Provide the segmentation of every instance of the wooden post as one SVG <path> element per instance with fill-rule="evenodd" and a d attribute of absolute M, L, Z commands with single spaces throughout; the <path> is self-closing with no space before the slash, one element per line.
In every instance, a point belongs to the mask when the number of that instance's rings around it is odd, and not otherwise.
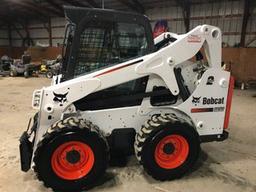
<path fill-rule="evenodd" d="M 176 0 L 177 5 L 181 7 L 184 21 L 185 31 L 188 32 L 190 28 L 190 14 L 191 4 L 190 0 Z"/>
<path fill-rule="evenodd" d="M 12 45 L 12 35 L 11 24 L 8 24 L 8 34 L 9 46 L 11 49 Z"/>
<path fill-rule="evenodd" d="M 191 10 L 190 2 L 189 0 L 185 0 L 184 3 L 184 11 L 183 9 L 184 20 L 185 28 L 186 32 L 189 32 L 190 28 L 190 8 Z"/>
<path fill-rule="evenodd" d="M 26 45 L 26 41 L 27 41 L 27 45 L 30 46 L 33 46 L 34 44 L 33 40 L 30 36 L 30 32 L 28 26 L 29 25 L 28 20 L 26 20 L 23 26 L 25 30 L 26 34 L 26 36 L 24 40 L 23 41 L 23 46 L 25 46 Z"/>
<path fill-rule="evenodd" d="M 12 49 L 12 32 L 11 25 L 12 24 L 8 23 L 8 37 L 9 43 L 8 52 L 8 56 L 11 57 Z"/>
<path fill-rule="evenodd" d="M 49 17 L 48 22 L 48 27 L 49 31 L 48 29 L 49 37 L 49 44 L 51 48 L 52 46 L 52 28 L 51 21 L 51 17 Z"/>
<path fill-rule="evenodd" d="M 243 47 L 245 46 L 246 32 L 248 21 L 248 20 L 250 16 L 249 10 L 250 8 L 249 3 L 250 5 L 250 0 L 244 0 L 244 6 L 243 17 L 242 26 L 241 33 L 240 46 Z"/>

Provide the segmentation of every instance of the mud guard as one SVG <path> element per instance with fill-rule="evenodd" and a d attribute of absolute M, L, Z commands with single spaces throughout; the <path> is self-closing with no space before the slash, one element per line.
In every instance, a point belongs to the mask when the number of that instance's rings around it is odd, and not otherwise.
<path fill-rule="evenodd" d="M 31 141 L 29 141 L 29 136 L 27 132 L 25 131 L 20 138 L 20 144 L 19 146 L 20 154 L 21 170 L 25 172 L 26 172 L 30 169 L 32 154 L 33 150 L 33 146 Z"/>
<path fill-rule="evenodd" d="M 20 142 L 19 148 L 20 152 L 20 156 L 21 170 L 25 172 L 26 172 L 30 169 L 31 165 L 31 161 L 33 153 L 33 149 L 34 141 L 36 133 L 38 117 L 38 113 L 36 113 L 33 118 L 32 118 L 31 117 L 29 121 L 27 130 L 22 134 L 19 140 Z M 31 119 L 33 119 L 33 124 L 31 128 L 30 127 Z M 32 136 L 33 133 L 33 138 Z"/>

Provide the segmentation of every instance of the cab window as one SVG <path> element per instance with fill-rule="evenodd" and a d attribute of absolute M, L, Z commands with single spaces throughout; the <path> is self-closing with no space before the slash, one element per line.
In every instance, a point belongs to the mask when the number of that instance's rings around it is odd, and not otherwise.
<path fill-rule="evenodd" d="M 76 76 L 93 72 L 99 70 L 108 66 L 118 64 L 127 60 L 145 55 L 148 49 L 144 27 L 138 24 L 130 23 L 124 23 L 102 22 L 90 22 L 83 31 L 80 36 L 80 40 L 78 54 L 75 67 L 74 74 Z"/>

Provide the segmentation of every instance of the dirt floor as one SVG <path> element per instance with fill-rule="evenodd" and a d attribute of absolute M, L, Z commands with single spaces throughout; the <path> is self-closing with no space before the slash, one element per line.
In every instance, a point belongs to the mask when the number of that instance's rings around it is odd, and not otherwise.
<path fill-rule="evenodd" d="M 104 179 L 105 183 L 91 191 L 136 191 L 159 192 L 195 192 L 202 191 L 225 192 L 229 191 L 236 192 L 256 192 L 256 131 L 256 91 L 245 91 L 235 90 L 232 109 L 230 125 L 230 138 L 222 143 L 213 142 L 202 145 L 202 152 L 198 162 L 192 172 L 181 179 L 168 182 L 160 182 L 154 180 L 144 173 L 143 169 L 139 166 L 134 157 L 131 158 L 127 166 L 122 168 L 113 167 L 108 169 Z M 20 170 L 18 145 L 20 136 L 26 128 L 29 117 L 35 113 L 31 107 L 31 97 L 34 89 L 49 85 L 50 81 L 44 78 L 32 78 L 28 79 L 20 78 L 0 78 L 0 176 L 0 192 L 15 192 L 13 191 L 25 192 L 37 191 L 44 192 L 52 190 L 44 188 L 43 184 L 36 180 L 35 174 L 31 171 L 24 173 Z"/>

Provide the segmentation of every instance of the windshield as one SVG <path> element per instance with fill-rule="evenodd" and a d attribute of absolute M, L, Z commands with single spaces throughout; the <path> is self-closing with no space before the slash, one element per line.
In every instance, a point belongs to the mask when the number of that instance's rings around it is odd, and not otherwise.
<path fill-rule="evenodd" d="M 73 41 L 74 31 L 74 25 L 71 23 L 70 23 L 66 26 L 65 33 L 63 42 L 62 51 L 62 55 L 63 61 L 61 67 L 62 74 L 65 74 L 66 68 L 67 70 L 67 65 L 71 49 L 72 41 Z"/>
<path fill-rule="evenodd" d="M 80 36 L 79 47 L 74 74 L 74 76 L 78 76 L 84 74 L 90 73 L 97 70 L 116 64 L 121 63 L 127 60 L 145 55 L 148 48 L 144 27 L 138 24 L 134 23 L 119 23 L 109 22 L 103 21 L 105 22 L 91 22 L 87 24 L 85 28 L 82 32 Z"/>

